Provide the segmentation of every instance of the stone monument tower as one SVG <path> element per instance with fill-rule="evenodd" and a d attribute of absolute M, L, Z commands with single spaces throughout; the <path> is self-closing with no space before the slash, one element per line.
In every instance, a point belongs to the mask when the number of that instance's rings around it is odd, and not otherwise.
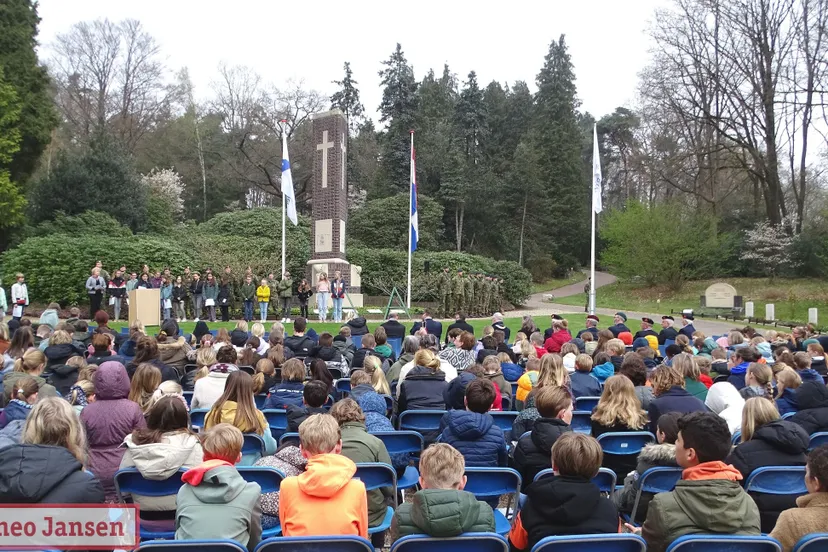
<path fill-rule="evenodd" d="M 325 272 L 331 280 L 335 271 L 339 270 L 346 282 L 348 293 L 354 306 L 362 306 L 360 267 L 347 263 L 345 247 L 348 212 L 347 197 L 347 168 L 346 157 L 348 134 L 347 118 L 339 109 L 312 115 L 313 142 L 316 146 L 312 184 L 312 254 L 307 266 L 308 281 L 315 287 L 320 273 Z M 349 306 L 346 300 L 343 307 Z"/>

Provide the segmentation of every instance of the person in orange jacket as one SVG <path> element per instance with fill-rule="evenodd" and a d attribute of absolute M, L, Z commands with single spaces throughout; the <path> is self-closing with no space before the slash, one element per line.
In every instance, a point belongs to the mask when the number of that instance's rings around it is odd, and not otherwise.
<path fill-rule="evenodd" d="M 368 538 L 368 514 L 366 489 L 362 482 L 352 478 L 356 472 L 356 463 L 341 455 L 342 443 L 339 425 L 330 414 L 314 414 L 299 425 L 300 447 L 303 455 L 308 461 L 306 471 L 300 475 L 283 479 L 280 488 L 280 502 L 279 515 L 283 536 L 357 535 Z"/>

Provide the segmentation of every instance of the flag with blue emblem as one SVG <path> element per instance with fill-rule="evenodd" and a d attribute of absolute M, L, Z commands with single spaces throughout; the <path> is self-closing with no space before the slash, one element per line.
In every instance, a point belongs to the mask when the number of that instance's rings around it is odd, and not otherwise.
<path fill-rule="evenodd" d="M 294 225 L 298 225 L 298 220 L 295 201 L 295 197 L 287 145 L 287 133 L 283 131 L 282 136 L 283 146 L 283 150 L 281 187 L 281 191 L 285 199 L 286 212 L 288 217 Z"/>
<path fill-rule="evenodd" d="M 418 222 L 417 199 L 416 173 L 415 166 L 415 152 L 413 144 L 413 132 L 411 138 L 410 182 L 410 252 L 417 250 L 418 236 Z"/>

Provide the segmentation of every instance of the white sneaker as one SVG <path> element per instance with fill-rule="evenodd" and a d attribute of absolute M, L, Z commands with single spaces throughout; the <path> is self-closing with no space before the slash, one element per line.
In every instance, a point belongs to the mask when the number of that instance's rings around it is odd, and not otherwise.
<path fill-rule="evenodd" d="M 194 321 L 195 322 L 199 322 L 200 320 L 199 318 L 195 318 Z"/>
<path fill-rule="evenodd" d="M 286 318 L 285 321 L 285 323 L 290 323 L 292 322 L 290 318 Z"/>

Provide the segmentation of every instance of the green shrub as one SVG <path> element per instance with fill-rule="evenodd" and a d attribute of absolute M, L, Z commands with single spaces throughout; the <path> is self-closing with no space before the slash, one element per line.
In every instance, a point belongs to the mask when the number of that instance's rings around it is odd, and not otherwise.
<path fill-rule="evenodd" d="M 558 265 L 552 257 L 548 255 L 540 255 L 529 260 L 528 265 L 532 276 L 533 282 L 542 283 L 554 277 L 554 274 Z"/>

